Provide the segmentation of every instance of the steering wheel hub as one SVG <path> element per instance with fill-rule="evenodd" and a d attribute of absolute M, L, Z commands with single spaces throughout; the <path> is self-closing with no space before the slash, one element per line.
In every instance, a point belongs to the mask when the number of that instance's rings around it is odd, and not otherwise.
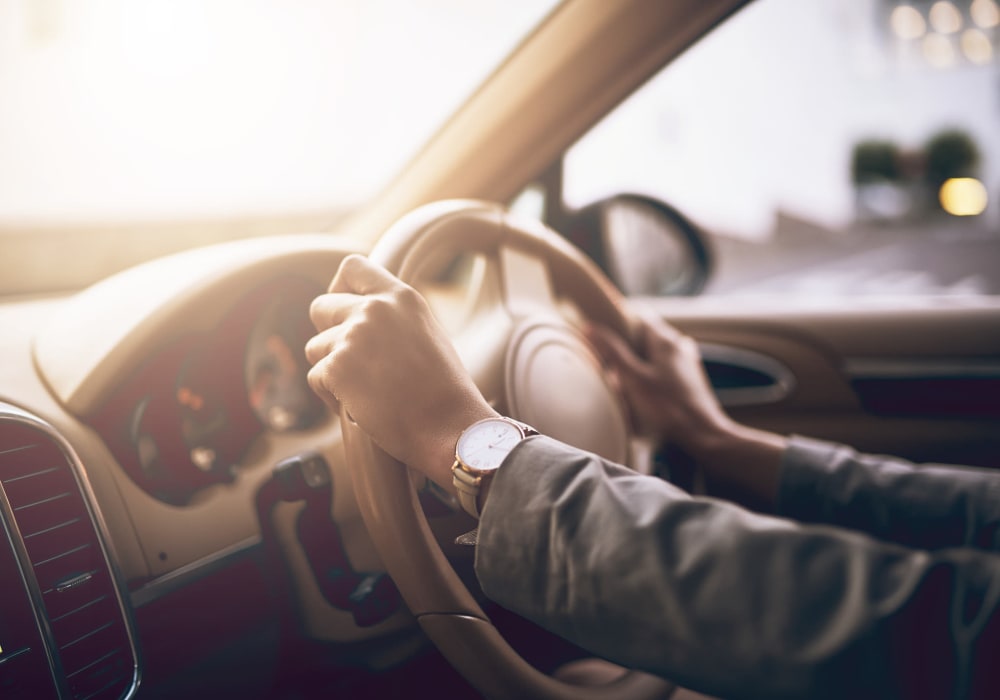
<path fill-rule="evenodd" d="M 512 415 L 538 429 L 541 433 L 619 463 L 626 463 L 629 453 L 628 428 L 625 413 L 618 395 L 606 381 L 598 359 L 582 337 L 566 324 L 544 321 L 528 321 L 513 334 L 506 358 L 506 384 L 507 404 Z"/>

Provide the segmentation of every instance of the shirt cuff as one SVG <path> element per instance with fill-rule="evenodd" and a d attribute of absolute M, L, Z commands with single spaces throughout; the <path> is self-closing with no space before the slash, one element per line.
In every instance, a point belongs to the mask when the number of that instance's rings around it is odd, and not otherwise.
<path fill-rule="evenodd" d="M 856 454 L 853 449 L 844 445 L 800 436 L 791 436 L 782 460 L 776 511 L 776 515 L 797 520 L 811 520 L 823 506 L 826 481 L 844 461 L 853 458 Z"/>

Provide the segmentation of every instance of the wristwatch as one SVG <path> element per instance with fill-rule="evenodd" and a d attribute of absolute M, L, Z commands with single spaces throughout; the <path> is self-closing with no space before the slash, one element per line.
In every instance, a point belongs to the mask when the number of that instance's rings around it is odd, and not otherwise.
<path fill-rule="evenodd" d="M 539 432 L 527 425 L 506 417 L 493 417 L 478 421 L 464 430 L 456 444 L 455 462 L 452 467 L 453 482 L 462 508 L 476 519 L 480 518 L 479 499 L 482 488 L 494 475 L 512 449 L 523 439 Z"/>

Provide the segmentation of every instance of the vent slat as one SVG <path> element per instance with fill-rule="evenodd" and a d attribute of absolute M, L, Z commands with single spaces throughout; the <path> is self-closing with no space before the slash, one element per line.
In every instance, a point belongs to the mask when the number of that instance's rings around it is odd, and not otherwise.
<path fill-rule="evenodd" d="M 33 449 L 39 446 L 36 442 L 33 444 L 29 444 L 6 448 L 0 450 L 0 457 L 13 453 L 20 452 Z"/>
<path fill-rule="evenodd" d="M 56 617 L 52 617 L 52 622 L 57 622 L 74 614 L 85 610 L 107 599 L 107 596 L 103 595 L 71 610 Z"/>
<path fill-rule="evenodd" d="M 107 660 L 120 653 L 122 649 L 116 648 L 82 667 L 72 672 L 67 674 L 67 678 L 73 678 Z"/>
<path fill-rule="evenodd" d="M 65 650 L 111 627 L 113 623 L 112 622 L 108 622 L 67 643 L 61 645 L 59 650 Z"/>
<path fill-rule="evenodd" d="M 92 545 L 89 543 L 85 543 L 85 544 L 78 546 L 66 551 L 37 562 L 33 562 L 33 566 L 39 567 L 88 549 Z"/>
<path fill-rule="evenodd" d="M 80 522 L 80 518 L 74 518 L 50 527 L 27 534 L 23 534 L 23 538 L 26 540 L 30 539 L 39 535 L 45 534 Z"/>
<path fill-rule="evenodd" d="M 59 494 L 49 497 L 30 503 L 14 507 L 13 510 L 16 512 L 22 511 L 65 498 L 69 498 L 73 494 L 70 492 L 64 492 Z"/>
<path fill-rule="evenodd" d="M 101 576 L 101 572 L 96 569 L 85 569 L 78 572 L 72 572 L 51 582 L 51 586 L 43 589 L 43 595 L 51 612 L 61 605 L 64 611 L 81 604 L 93 596 L 92 580 Z"/>
<path fill-rule="evenodd" d="M 58 593 L 65 593 L 77 587 L 87 583 L 98 573 L 97 570 L 86 571 L 66 577 L 56 582 L 53 588 L 45 591 L 46 594 L 53 592 L 53 590 Z"/>
<path fill-rule="evenodd" d="M 27 479 L 56 472 L 61 468 L 59 466 L 55 466 L 44 469 L 19 476 L 11 477 L 0 480 L 1 484 L 6 485 Z"/>
<path fill-rule="evenodd" d="M 7 498 L 14 521 L 11 532 L 18 534 L 38 585 L 51 632 L 51 643 L 65 677 L 61 682 L 75 700 L 115 700 L 126 696 L 133 687 L 134 658 L 127 625 L 114 589 L 114 579 L 107 567 L 97 531 L 77 482 L 72 465 L 50 432 L 22 422 L 8 421 L 0 413 L 0 486 Z"/>

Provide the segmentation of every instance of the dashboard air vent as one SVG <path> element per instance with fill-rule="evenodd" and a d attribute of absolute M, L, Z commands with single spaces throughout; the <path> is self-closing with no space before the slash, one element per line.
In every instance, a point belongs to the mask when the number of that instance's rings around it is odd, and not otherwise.
<path fill-rule="evenodd" d="M 70 454 L 48 426 L 13 409 L 6 411 L 0 405 L 0 510 L 11 547 L 20 564 L 21 578 L 35 608 L 34 613 L 60 697 L 82 700 L 116 700 L 129 696 L 136 686 L 137 662 L 135 648 L 115 578 L 110 567 L 96 522 Z M 9 678 L 12 688 L 20 680 Z"/>

